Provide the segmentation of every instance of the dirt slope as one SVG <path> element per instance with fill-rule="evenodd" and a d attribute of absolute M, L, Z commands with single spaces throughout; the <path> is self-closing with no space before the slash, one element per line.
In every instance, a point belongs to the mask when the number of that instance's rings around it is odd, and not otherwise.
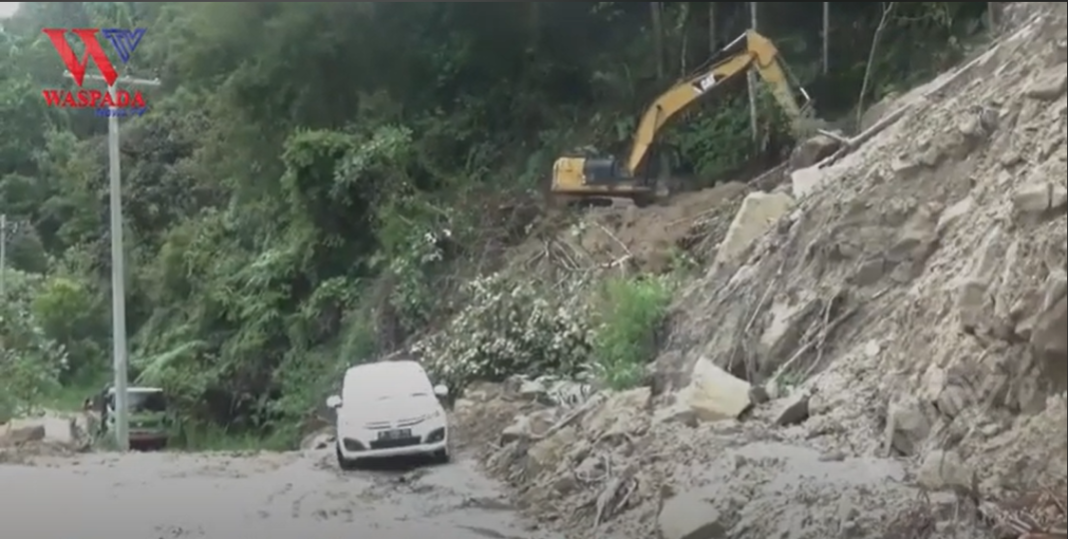
<path fill-rule="evenodd" d="M 576 408 L 554 406 L 535 412 L 511 399 L 475 404 L 498 407 L 494 417 L 523 414 L 497 449 L 489 450 L 488 466 L 513 484 L 526 509 L 567 529 L 569 537 L 799 539 L 848 536 L 869 539 L 1018 537 L 1025 520 L 1034 519 L 1033 531 L 1064 526 L 1064 478 L 1068 457 L 1066 400 L 1065 297 L 1068 257 L 1065 27 L 1065 3 L 1026 3 L 1009 8 L 1011 27 L 993 48 L 959 76 L 948 75 L 899 99 L 914 105 L 896 123 L 832 166 L 798 175 L 808 179 L 795 206 L 737 262 L 712 267 L 677 298 L 667 343 L 655 365 L 657 384 L 627 393 L 601 396 Z M 672 233 L 669 223 L 711 210 L 697 202 L 675 209 L 593 213 L 575 236 L 598 234 L 600 249 L 574 241 L 605 263 L 637 252 L 645 262 L 694 232 Z M 677 407 L 684 390 L 692 388 L 694 367 L 712 363 L 753 384 L 742 420 L 701 421 Z M 703 238 L 705 247 L 718 244 L 734 208 Z M 1043 485 L 1053 486 L 1053 495 L 1010 501 Z M 1014 520 L 1005 516 L 1018 510 L 1031 512 Z"/>
<path fill-rule="evenodd" d="M 1010 428 L 1009 418 L 1017 414 L 1062 413 L 1065 378 L 1064 336 L 1041 336 L 1043 325 L 1065 326 L 1057 304 L 1063 302 L 1067 233 L 1063 197 L 1066 175 L 1065 65 L 1053 45 L 1064 31 L 1064 3 L 1052 8 L 1001 45 L 953 90 L 921 101 L 901 121 L 837 165 L 823 171 L 823 186 L 800 203 L 793 220 L 759 242 L 745 267 L 728 269 L 697 284 L 680 302 L 671 342 L 661 363 L 693 362 L 698 355 L 707 355 L 726 367 L 732 361 L 745 363 L 756 377 L 765 379 L 792 358 L 806 335 L 822 339 L 823 347 L 795 360 L 790 370 L 824 394 L 830 423 L 845 425 L 855 447 L 871 447 L 884 441 L 870 414 L 909 394 L 936 404 L 923 410 L 931 432 L 916 443 L 933 443 L 947 429 L 976 429 L 995 434 Z M 964 442 L 977 445 L 975 458 L 980 460 L 983 443 L 973 436 Z M 1034 193 L 1043 198 L 1040 209 L 1028 205 Z M 1039 462 L 1051 462 L 1044 453 L 1035 455 Z M 827 325 L 843 317 L 829 335 Z M 725 278 L 733 279 L 733 287 L 722 287 Z M 981 117 L 993 112 L 993 123 Z"/>
<path fill-rule="evenodd" d="M 570 271 L 589 268 L 636 270 L 655 273 L 668 272 L 680 263 L 704 262 L 714 257 L 717 245 L 742 201 L 751 188 L 742 183 L 728 183 L 708 189 L 679 194 L 662 204 L 641 208 L 630 205 L 590 209 L 574 212 L 555 212 L 543 217 L 535 232 L 506 256 L 511 267 L 520 269 L 524 275 L 538 275 L 550 278 L 558 270 Z"/>

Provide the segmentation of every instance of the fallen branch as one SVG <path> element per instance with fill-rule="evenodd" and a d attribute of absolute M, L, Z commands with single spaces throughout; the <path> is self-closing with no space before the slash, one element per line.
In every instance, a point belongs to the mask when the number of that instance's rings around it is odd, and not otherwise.
<path fill-rule="evenodd" d="M 842 144 L 849 144 L 849 138 L 843 136 L 837 133 L 830 131 L 822 129 L 817 129 L 817 133 L 832 139 Z"/>
<path fill-rule="evenodd" d="M 817 164 L 817 168 L 824 168 L 833 164 L 853 151 L 897 121 L 916 104 L 910 103 L 899 108 L 882 118 L 868 129 L 849 139 L 832 155 Z"/>
<path fill-rule="evenodd" d="M 769 383 L 773 384 L 777 384 L 779 378 L 793 367 L 800 359 L 814 348 L 820 344 L 821 339 L 813 338 L 808 341 L 797 350 L 776 372 L 771 378 Z M 857 313 L 863 305 L 863 303 L 856 305 L 844 312 L 832 321 L 827 324 L 825 328 L 825 335 L 829 335 L 843 323 Z M 871 297 L 866 300 L 870 302 L 884 295 L 892 289 L 888 287 L 881 290 Z"/>
<path fill-rule="evenodd" d="M 631 256 L 632 254 L 630 250 L 624 242 L 623 242 L 606 227 L 598 222 L 597 226 L 612 240 L 621 247 L 626 255 Z"/>
<path fill-rule="evenodd" d="M 857 115 L 856 124 L 859 128 L 864 110 L 865 100 L 869 87 L 875 62 L 875 58 L 882 35 L 886 28 L 889 21 L 890 17 L 896 6 L 896 2 L 884 3 L 882 15 L 873 36 L 862 84 L 857 103 Z"/>
<path fill-rule="evenodd" d="M 637 487 L 637 481 L 632 477 L 635 470 L 632 464 L 610 480 L 596 499 L 596 510 L 593 525 L 594 531 L 604 522 L 619 511 Z M 620 490 L 626 486 L 625 492 L 620 496 Z"/>
<path fill-rule="evenodd" d="M 530 437 L 534 441 L 538 441 L 546 439 L 554 435 L 600 404 L 603 399 L 603 395 L 595 395 L 588 400 L 580 407 L 574 410 L 560 420 L 540 435 Z"/>

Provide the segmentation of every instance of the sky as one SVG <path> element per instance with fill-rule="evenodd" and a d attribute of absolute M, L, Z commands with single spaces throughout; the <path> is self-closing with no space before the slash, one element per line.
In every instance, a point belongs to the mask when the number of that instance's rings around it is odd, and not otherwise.
<path fill-rule="evenodd" d="M 20 3 L 18 2 L 0 2 L 0 19 L 7 18 L 11 16 L 16 10 Z"/>

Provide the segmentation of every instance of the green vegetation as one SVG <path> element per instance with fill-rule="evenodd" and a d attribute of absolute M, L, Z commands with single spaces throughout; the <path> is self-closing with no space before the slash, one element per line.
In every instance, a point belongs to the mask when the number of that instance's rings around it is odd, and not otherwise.
<path fill-rule="evenodd" d="M 614 386 L 630 385 L 654 351 L 652 337 L 671 297 L 668 283 L 637 276 L 599 286 L 595 274 L 554 280 L 503 267 L 502 252 L 521 241 L 531 227 L 539 187 L 560 152 L 589 144 L 613 153 L 624 149 L 639 112 L 664 86 L 693 69 L 748 24 L 746 3 L 419 3 L 41 3 L 27 3 L 0 31 L 0 206 L 10 221 L 0 337 L 0 412 L 10 414 L 31 405 L 73 400 L 78 388 L 96 384 L 111 362 L 106 122 L 91 111 L 46 108 L 40 90 L 73 87 L 42 28 L 143 27 L 148 31 L 125 69 L 129 75 L 161 78 L 163 87 L 144 90 L 149 113 L 121 121 L 129 329 L 135 382 L 165 387 L 176 399 L 189 447 L 246 445 L 265 438 L 291 444 L 344 367 L 408 346 L 457 387 L 476 377 L 500 377 L 513 372 L 576 371 L 594 366 Z M 811 90 L 823 115 L 850 111 L 868 68 L 868 46 L 882 15 L 880 3 L 832 4 L 829 74 L 821 74 L 821 3 L 767 3 L 759 22 Z M 959 57 L 967 40 L 980 34 L 984 2 L 899 3 L 881 40 L 865 102 L 873 102 Z M 713 183 L 744 169 L 768 150 L 750 139 L 745 95 L 726 95 L 710 101 L 664 135 L 661 153 L 679 174 Z"/>
<path fill-rule="evenodd" d="M 636 386 L 645 376 L 645 366 L 655 356 L 657 345 L 657 335 L 666 315 L 672 297 L 673 283 L 666 278 L 650 276 L 631 279 L 613 279 L 605 282 L 603 303 L 597 317 L 599 321 L 593 340 L 593 356 L 600 378 L 610 387 L 617 389 L 626 389 Z"/>

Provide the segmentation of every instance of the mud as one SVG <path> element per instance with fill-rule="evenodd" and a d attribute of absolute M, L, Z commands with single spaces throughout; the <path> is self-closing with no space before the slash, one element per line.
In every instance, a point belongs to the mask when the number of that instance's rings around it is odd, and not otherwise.
<path fill-rule="evenodd" d="M 552 537 L 519 520 L 495 483 L 481 475 L 472 463 L 463 459 L 444 466 L 347 472 L 338 471 L 329 450 L 297 453 L 211 454 L 145 453 L 125 454 L 91 454 L 78 457 L 38 457 L 23 465 L 0 465 L 0 484 L 20 486 L 3 490 L 0 506 L 0 524 L 7 534 L 45 539 L 108 535 L 117 538 L 207 538 L 228 539 L 244 536 L 291 539 L 295 537 L 411 539 L 429 537 L 440 539 L 547 539 Z"/>

